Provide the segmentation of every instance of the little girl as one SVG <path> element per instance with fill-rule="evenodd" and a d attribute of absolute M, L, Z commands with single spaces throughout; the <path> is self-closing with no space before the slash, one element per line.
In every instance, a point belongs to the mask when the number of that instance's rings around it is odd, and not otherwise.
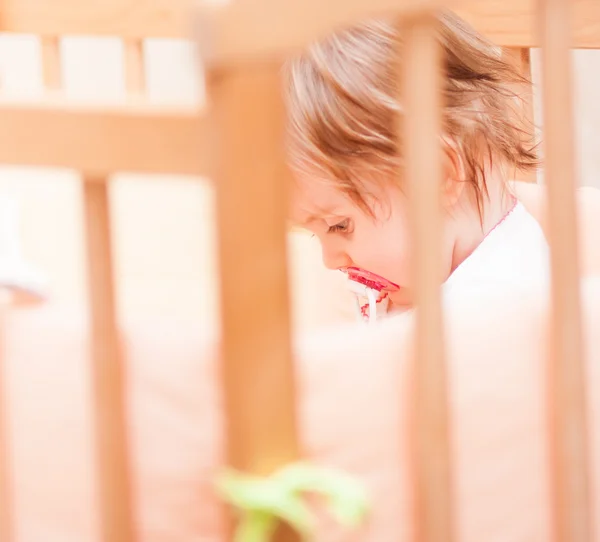
<path fill-rule="evenodd" d="M 292 220 L 313 233 L 321 243 L 324 263 L 328 268 L 343 271 L 353 280 L 354 292 L 371 300 L 361 310 L 373 319 L 377 310 L 395 309 L 410 308 L 412 299 L 409 258 L 411 251 L 407 218 L 408 205 L 402 172 L 402 140 L 395 131 L 403 106 L 398 100 L 402 54 L 402 35 L 393 23 L 379 20 L 346 29 L 309 48 L 287 65 L 288 142 L 290 161 L 295 178 L 292 202 Z M 542 229 L 508 190 L 509 172 L 536 167 L 536 154 L 515 113 L 518 100 L 513 87 L 527 82 L 501 56 L 500 49 L 489 43 L 453 13 L 444 11 L 439 14 L 439 40 L 442 46 L 445 74 L 442 142 L 444 161 L 441 187 L 443 210 L 443 274 L 440 278 L 447 296 L 465 287 L 524 288 L 529 281 L 547 281 L 548 271 L 548 249 Z"/>

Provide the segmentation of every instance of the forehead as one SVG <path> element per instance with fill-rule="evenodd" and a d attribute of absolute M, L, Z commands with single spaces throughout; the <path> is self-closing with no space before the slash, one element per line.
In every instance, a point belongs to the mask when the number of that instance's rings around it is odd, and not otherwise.
<path fill-rule="evenodd" d="M 306 224 L 316 219 L 327 217 L 341 216 L 347 213 L 356 206 L 347 195 L 331 181 L 316 179 L 302 179 L 293 183 L 291 192 L 290 205 L 290 217 L 292 221 L 298 224 Z"/>

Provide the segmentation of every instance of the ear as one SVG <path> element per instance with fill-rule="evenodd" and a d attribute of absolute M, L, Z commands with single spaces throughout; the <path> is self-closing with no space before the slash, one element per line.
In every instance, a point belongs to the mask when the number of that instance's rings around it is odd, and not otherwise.
<path fill-rule="evenodd" d="M 446 136 L 442 137 L 443 163 L 442 199 L 443 205 L 446 210 L 453 208 L 460 199 L 467 184 L 465 180 L 465 169 L 462 155 L 458 146 L 454 141 Z"/>

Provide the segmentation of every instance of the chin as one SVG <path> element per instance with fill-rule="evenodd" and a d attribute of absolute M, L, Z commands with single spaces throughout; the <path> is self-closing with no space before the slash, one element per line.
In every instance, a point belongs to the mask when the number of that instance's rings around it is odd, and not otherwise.
<path fill-rule="evenodd" d="M 412 303 L 408 294 L 408 292 L 405 288 L 401 288 L 398 290 L 393 292 L 389 292 L 388 296 L 393 306 L 393 310 L 407 310 L 412 308 Z"/>

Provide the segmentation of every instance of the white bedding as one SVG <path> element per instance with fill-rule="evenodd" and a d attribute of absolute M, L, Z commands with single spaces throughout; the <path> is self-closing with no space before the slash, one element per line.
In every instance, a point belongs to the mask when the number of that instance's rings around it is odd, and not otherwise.
<path fill-rule="evenodd" d="M 549 541 L 543 378 L 547 339 L 545 304 L 534 291 L 518 298 L 479 293 L 447 308 L 449 358 L 455 451 L 457 523 L 461 542 L 545 542 Z M 128 366 L 138 528 L 143 542 L 214 542 L 222 540 L 218 505 L 212 495 L 211 482 L 223 445 L 215 339 L 200 338 L 197 321 L 136 321 L 123 322 Z M 411 529 L 408 495 L 406 408 L 410 351 L 411 318 L 391 318 L 375 328 L 347 324 L 297 337 L 299 392 L 298 401 L 302 438 L 309 456 L 325 464 L 346 468 L 366 482 L 376 507 L 366 530 L 349 537 L 325 522 L 318 541 L 406 542 Z M 8 319 L 6 373 L 10 411 L 11 449 L 15 475 L 18 542 L 98 542 L 94 494 L 86 328 L 80 311 L 51 306 L 37 311 L 13 313 Z M 600 280 L 588 281 L 584 286 L 586 345 L 590 356 L 588 380 L 593 417 L 590 422 L 594 446 L 593 488 L 596 493 L 599 486 L 600 348 Z M 596 501 L 595 516 L 600 519 L 600 500 Z"/>

